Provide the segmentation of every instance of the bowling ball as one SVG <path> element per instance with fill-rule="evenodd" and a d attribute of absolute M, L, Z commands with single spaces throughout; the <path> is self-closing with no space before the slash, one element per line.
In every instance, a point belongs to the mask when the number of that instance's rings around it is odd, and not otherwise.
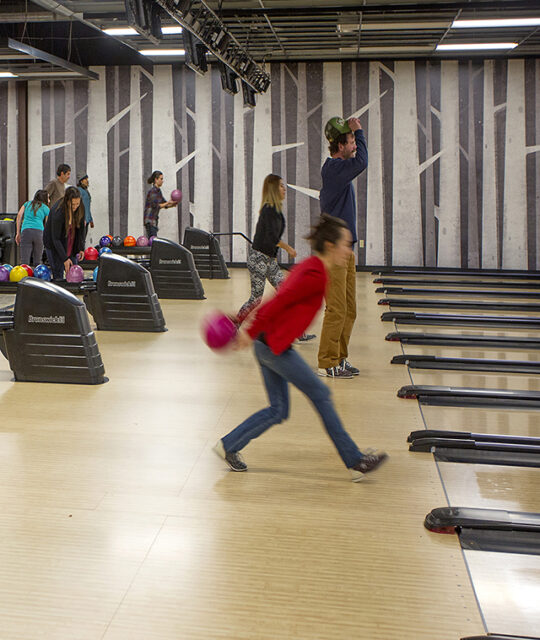
<path fill-rule="evenodd" d="M 100 256 L 105 253 L 112 253 L 112 251 L 108 246 L 104 246 L 106 247 L 102 247 L 99 251 L 99 254 Z"/>
<path fill-rule="evenodd" d="M 35 277 L 46 281 L 50 281 L 52 279 L 52 275 L 50 269 L 46 265 L 42 264 L 39 265 L 35 267 L 34 274 Z"/>
<path fill-rule="evenodd" d="M 155 236 L 151 236 L 148 241 L 149 245 L 150 246 L 151 246 L 154 240 L 157 236 L 153 235 Z"/>
<path fill-rule="evenodd" d="M 132 236 L 126 236 L 124 240 L 124 246 L 131 247 L 136 246 L 137 242 L 135 238 Z"/>
<path fill-rule="evenodd" d="M 136 241 L 137 246 L 141 247 L 145 247 L 149 245 L 149 242 L 147 237 L 145 236 L 139 236 Z"/>
<path fill-rule="evenodd" d="M 114 237 L 110 234 L 107 234 L 107 236 L 111 241 L 112 243 L 113 238 Z"/>
<path fill-rule="evenodd" d="M 12 218 L 8 218 L 10 217 L 2 219 L 5 221 L 12 222 L 16 221 Z"/>
<path fill-rule="evenodd" d="M 182 194 L 181 190 L 177 189 L 174 189 L 171 193 L 171 200 L 175 202 L 181 202 L 182 198 Z"/>
<path fill-rule="evenodd" d="M 6 263 L 2 265 L 4 268 L 8 270 L 8 272 L 12 272 L 11 271 L 13 267 L 10 264 Z"/>
<path fill-rule="evenodd" d="M 99 242 L 99 243 L 101 247 L 108 247 L 111 243 L 111 238 L 107 235 L 102 237 L 101 238 Z"/>
<path fill-rule="evenodd" d="M 97 282 L 98 272 L 99 267 L 96 267 L 93 272 L 93 280 Z"/>
<path fill-rule="evenodd" d="M 84 256 L 85 260 L 94 261 L 92 260 L 97 260 L 98 256 L 99 255 L 97 250 L 93 247 L 89 247 L 84 251 Z"/>
<path fill-rule="evenodd" d="M 82 268 L 78 265 L 72 265 L 66 275 L 66 281 L 73 283 L 79 283 L 83 281 L 84 277 L 84 273 Z"/>
<path fill-rule="evenodd" d="M 9 270 L 4 267 L 5 266 L 0 266 L 0 282 L 5 282 L 9 281 L 10 274 Z"/>
<path fill-rule="evenodd" d="M 203 318 L 201 327 L 203 339 L 209 348 L 216 350 L 221 350 L 228 346 L 235 337 L 237 333 L 237 327 L 231 317 L 220 311 L 212 311 Z"/>
<path fill-rule="evenodd" d="M 116 247 L 120 247 L 123 246 L 123 241 L 122 237 L 121 237 L 117 235 L 116 237 L 115 235 L 112 241 L 112 246 Z"/>
<path fill-rule="evenodd" d="M 28 273 L 24 267 L 20 266 L 14 266 L 10 273 L 10 281 L 13 282 L 18 282 L 23 279 L 27 277 L 28 277 Z"/>
<path fill-rule="evenodd" d="M 34 275 L 34 271 L 33 270 L 29 265 L 25 264 L 23 264 L 19 265 L 24 268 L 27 272 L 28 276 L 32 277 Z"/>

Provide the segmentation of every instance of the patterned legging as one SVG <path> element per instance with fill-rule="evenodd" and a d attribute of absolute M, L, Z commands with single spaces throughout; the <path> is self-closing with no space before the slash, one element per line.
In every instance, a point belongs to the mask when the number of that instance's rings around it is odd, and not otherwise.
<path fill-rule="evenodd" d="M 277 289 L 283 281 L 285 277 L 281 271 L 276 259 L 268 256 L 256 250 L 251 249 L 247 262 L 247 267 L 250 275 L 251 283 L 251 294 L 249 300 L 244 303 L 238 314 L 241 319 L 255 307 L 259 304 L 263 295 L 266 279 L 268 280 L 273 287 Z"/>

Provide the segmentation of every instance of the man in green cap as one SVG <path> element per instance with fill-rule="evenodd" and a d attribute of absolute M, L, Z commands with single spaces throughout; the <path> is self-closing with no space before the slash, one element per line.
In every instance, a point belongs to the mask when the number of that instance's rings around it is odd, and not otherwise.
<path fill-rule="evenodd" d="M 322 186 L 320 193 L 321 212 L 330 214 L 345 221 L 352 235 L 353 245 L 357 242 L 356 225 L 356 200 L 352 182 L 367 166 L 367 146 L 359 119 L 353 117 L 346 121 L 339 117 L 332 117 L 325 126 L 325 135 L 329 143 L 330 156 L 325 162 L 321 170 Z M 343 379 L 349 379 L 359 374 L 359 370 L 348 362 L 348 346 L 356 315 L 356 276 L 355 257 L 352 253 L 347 267 L 332 267 L 329 274 L 329 283 L 326 295 L 326 305 L 318 355 L 318 375 Z"/>

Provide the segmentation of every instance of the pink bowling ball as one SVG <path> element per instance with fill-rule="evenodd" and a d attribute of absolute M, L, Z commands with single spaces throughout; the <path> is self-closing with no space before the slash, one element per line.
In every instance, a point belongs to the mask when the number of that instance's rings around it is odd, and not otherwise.
<path fill-rule="evenodd" d="M 73 265 L 69 270 L 66 276 L 66 281 L 73 283 L 79 283 L 83 281 L 84 277 L 84 273 L 82 268 L 78 265 Z"/>
<path fill-rule="evenodd" d="M 214 350 L 219 350 L 223 349 L 230 344 L 232 340 L 236 337 L 237 331 L 237 327 L 231 317 L 220 311 L 213 311 L 206 315 L 203 319 L 201 327 L 203 338 L 208 347 Z"/>
<path fill-rule="evenodd" d="M 148 241 L 148 244 L 151 246 L 154 240 L 157 236 L 154 235 L 150 237 Z"/>
<path fill-rule="evenodd" d="M 149 245 L 149 242 L 147 237 L 145 236 L 139 236 L 136 242 L 137 246 L 141 247 L 145 247 Z"/>
<path fill-rule="evenodd" d="M 181 190 L 177 189 L 174 189 L 171 193 L 171 200 L 178 203 L 179 202 L 182 200 L 182 194 Z"/>

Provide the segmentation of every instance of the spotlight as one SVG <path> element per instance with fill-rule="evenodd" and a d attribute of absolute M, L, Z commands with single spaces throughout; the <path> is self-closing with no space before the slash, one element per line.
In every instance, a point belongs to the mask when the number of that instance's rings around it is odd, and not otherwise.
<path fill-rule="evenodd" d="M 203 75 L 208 69 L 206 56 L 207 47 L 188 31 L 184 30 L 183 37 L 185 49 L 185 64 L 200 75 Z"/>
<path fill-rule="evenodd" d="M 223 62 L 219 61 L 218 66 L 221 75 L 221 79 L 222 89 L 229 94 L 234 95 L 238 92 L 237 80 L 238 76 L 226 65 Z"/>
<path fill-rule="evenodd" d="M 243 103 L 245 107 L 254 108 L 256 105 L 256 101 L 255 92 L 253 88 L 242 80 Z"/>

